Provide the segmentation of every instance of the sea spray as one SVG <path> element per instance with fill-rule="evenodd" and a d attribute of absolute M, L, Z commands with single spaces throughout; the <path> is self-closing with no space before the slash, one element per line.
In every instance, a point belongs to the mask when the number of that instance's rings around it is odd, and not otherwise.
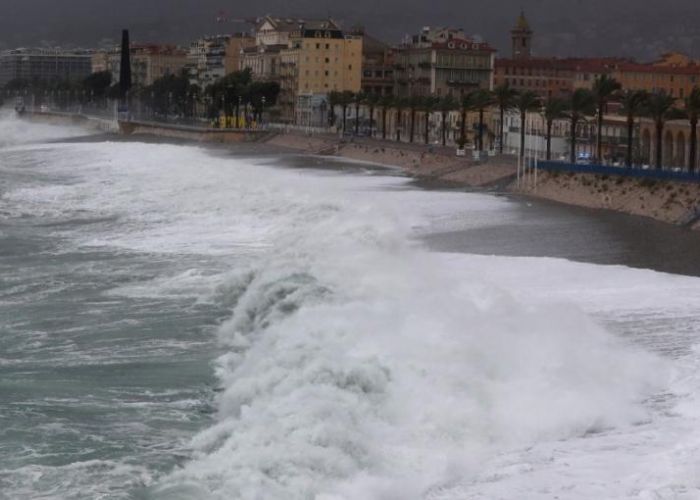
<path fill-rule="evenodd" d="M 415 248 L 390 213 L 363 214 L 339 202 L 332 208 L 321 206 L 317 214 L 276 233 L 272 251 L 228 283 L 233 317 L 219 328 L 220 341 L 230 351 L 218 359 L 217 373 L 224 389 L 219 398 L 217 424 L 193 439 L 197 457 L 166 481 L 158 497 L 166 498 L 181 484 L 197 484 L 208 498 L 339 498 L 419 498 L 456 480 L 465 481 L 475 472 L 478 461 L 507 450 L 542 441 L 566 439 L 647 420 L 641 401 L 666 382 L 664 364 L 654 357 L 619 341 L 574 306 L 526 307 L 488 280 L 488 270 L 460 272 L 453 260 Z"/>

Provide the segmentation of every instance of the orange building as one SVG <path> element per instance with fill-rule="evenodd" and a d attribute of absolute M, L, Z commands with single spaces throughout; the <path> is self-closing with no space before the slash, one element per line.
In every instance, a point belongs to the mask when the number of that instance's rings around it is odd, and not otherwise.
<path fill-rule="evenodd" d="M 688 96 L 692 89 L 700 83 L 700 65 L 694 63 L 683 66 L 626 63 L 618 65 L 610 74 L 621 83 L 623 89 L 644 90 L 651 92 L 657 92 L 662 91 L 678 99 L 682 99 Z"/>

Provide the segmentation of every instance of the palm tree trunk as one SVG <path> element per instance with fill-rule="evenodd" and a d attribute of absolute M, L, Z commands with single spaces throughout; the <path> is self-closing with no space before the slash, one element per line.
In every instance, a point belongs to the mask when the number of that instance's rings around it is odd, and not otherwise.
<path fill-rule="evenodd" d="M 396 141 L 400 143 L 400 130 L 401 114 L 402 114 L 401 110 L 397 110 L 396 119 Z"/>
<path fill-rule="evenodd" d="M 386 106 L 385 106 L 383 107 L 382 108 L 382 140 L 386 140 Z"/>
<path fill-rule="evenodd" d="M 416 111 L 413 107 L 411 110 L 411 116 L 410 133 L 410 137 L 409 142 L 412 143 L 414 142 L 415 122 L 415 115 Z"/>
<path fill-rule="evenodd" d="M 547 121 L 547 128 L 546 135 L 547 133 L 546 142 L 546 157 L 547 161 L 551 161 L 551 142 L 552 128 L 553 122 L 554 121 L 551 120 Z"/>
<path fill-rule="evenodd" d="M 501 154 L 503 154 L 504 146 L 504 118 L 505 110 L 503 106 L 501 106 L 500 109 L 500 120 L 499 133 L 500 137 L 499 152 Z"/>
<path fill-rule="evenodd" d="M 697 147 L 697 128 L 698 120 L 695 116 L 691 121 L 690 142 L 689 161 L 688 168 L 689 172 L 694 172 L 696 167 Z"/>
<path fill-rule="evenodd" d="M 466 108 L 462 106 L 461 115 L 461 120 L 460 137 L 462 142 L 466 144 Z"/>
<path fill-rule="evenodd" d="M 382 139 L 386 141 L 386 120 L 387 108 L 383 106 L 382 111 Z"/>
<path fill-rule="evenodd" d="M 483 134 L 484 114 L 484 110 L 482 107 L 479 111 L 479 126 L 478 145 L 478 149 L 480 152 L 483 151 Z"/>
<path fill-rule="evenodd" d="M 442 116 L 442 145 L 446 147 L 446 129 L 447 113 L 443 111 Z"/>
<path fill-rule="evenodd" d="M 369 133 L 370 137 L 374 137 L 373 131 L 374 119 L 373 121 L 374 113 L 374 105 L 369 106 Z"/>
<path fill-rule="evenodd" d="M 627 145 L 626 166 L 630 169 L 632 166 L 632 152 L 633 144 L 634 122 L 634 116 L 630 115 L 627 120 Z"/>
<path fill-rule="evenodd" d="M 602 164 L 602 137 L 603 115 L 604 105 L 601 103 L 598 108 L 597 127 L 597 135 L 596 156 L 597 156 L 596 160 L 598 164 Z"/>
<path fill-rule="evenodd" d="M 576 135 L 577 130 L 578 120 L 576 119 L 572 119 L 571 124 L 571 141 L 570 162 L 575 165 L 576 161 L 576 145 L 577 133 Z"/>
<path fill-rule="evenodd" d="M 360 108 L 359 104 L 356 104 L 355 107 L 355 135 L 357 136 L 359 133 L 359 108 Z"/>
<path fill-rule="evenodd" d="M 663 123 L 657 120 L 655 129 L 656 135 L 656 168 L 661 170 L 662 166 L 662 157 L 663 159 L 662 150 L 662 143 L 663 127 Z"/>
<path fill-rule="evenodd" d="M 343 134 L 345 134 L 346 128 L 346 121 L 347 109 L 347 105 L 343 105 L 342 107 L 343 119 L 342 123 L 343 127 L 342 128 Z"/>
<path fill-rule="evenodd" d="M 425 144 L 429 144 L 429 119 L 430 113 L 429 111 L 425 111 L 424 122 L 425 120 L 425 126 L 424 135 L 425 135 L 424 139 Z"/>
<path fill-rule="evenodd" d="M 521 116 L 520 137 L 520 150 L 519 155 L 522 160 L 525 155 L 525 131 L 526 117 L 526 113 L 521 112 Z"/>

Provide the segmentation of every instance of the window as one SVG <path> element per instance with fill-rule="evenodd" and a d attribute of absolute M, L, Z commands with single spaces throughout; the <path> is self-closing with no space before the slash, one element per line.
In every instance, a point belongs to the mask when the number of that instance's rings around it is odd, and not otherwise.
<path fill-rule="evenodd" d="M 352 64 L 348 65 L 348 69 L 351 70 L 352 70 L 352 65 L 350 65 Z"/>
<path fill-rule="evenodd" d="M 325 63 L 329 63 L 330 61 L 330 59 L 326 57 L 325 59 Z"/>
<path fill-rule="evenodd" d="M 317 43 L 316 45 L 316 49 L 320 49 L 320 43 Z"/>

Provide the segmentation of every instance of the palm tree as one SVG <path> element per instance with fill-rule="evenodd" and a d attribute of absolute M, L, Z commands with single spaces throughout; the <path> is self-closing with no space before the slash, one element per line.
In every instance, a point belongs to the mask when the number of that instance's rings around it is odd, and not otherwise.
<path fill-rule="evenodd" d="M 340 95 L 340 100 L 339 102 L 342 107 L 342 126 L 343 134 L 345 134 L 346 128 L 347 107 L 353 102 L 354 98 L 354 93 L 350 91 L 343 91 Z"/>
<path fill-rule="evenodd" d="M 533 91 L 525 91 L 517 96 L 517 98 L 514 103 L 516 108 L 520 114 L 520 153 L 519 153 L 521 160 L 524 156 L 525 150 L 525 126 L 527 113 L 539 110 L 541 105 L 539 97 Z"/>
<path fill-rule="evenodd" d="M 462 98 L 461 103 L 460 109 L 461 113 L 460 122 L 460 147 L 463 148 L 466 143 L 466 127 L 467 115 L 468 111 L 474 110 L 472 99 L 471 97 L 472 93 L 470 93 Z"/>
<path fill-rule="evenodd" d="M 415 121 L 416 113 L 421 104 L 422 98 L 419 96 L 412 96 L 408 99 L 407 104 L 410 110 L 410 124 L 409 143 L 414 143 Z"/>
<path fill-rule="evenodd" d="M 479 115 L 478 149 L 478 151 L 483 151 L 484 114 L 486 109 L 494 104 L 495 100 L 493 95 L 489 90 L 479 89 L 472 93 L 471 96 L 472 106 L 478 111 Z"/>
<path fill-rule="evenodd" d="M 392 96 L 387 95 L 383 96 L 379 99 L 378 105 L 381 109 L 382 123 L 382 139 L 386 141 L 386 118 L 388 109 L 392 107 L 394 100 Z"/>
<path fill-rule="evenodd" d="M 662 152 L 662 142 L 664 126 L 666 121 L 674 117 L 676 113 L 675 103 L 676 99 L 662 91 L 650 94 L 646 110 L 648 116 L 654 121 L 655 127 L 656 157 L 656 168 L 661 170 L 663 157 Z"/>
<path fill-rule="evenodd" d="M 603 74 L 595 79 L 592 90 L 596 105 L 597 117 L 597 143 L 596 154 L 598 163 L 602 161 L 602 130 L 604 114 L 607 108 L 607 104 L 617 91 L 618 92 L 621 88 L 620 82 L 606 74 Z"/>
<path fill-rule="evenodd" d="M 394 107 L 396 111 L 395 125 L 396 139 L 397 142 L 400 142 L 401 138 L 401 122 L 403 111 L 406 106 L 406 98 L 396 98 L 394 101 Z"/>
<path fill-rule="evenodd" d="M 685 111 L 689 119 L 691 128 L 690 135 L 690 144 L 688 168 L 689 172 L 694 172 L 696 166 L 697 152 L 697 131 L 698 119 L 700 115 L 700 87 L 695 86 L 685 100 Z"/>
<path fill-rule="evenodd" d="M 504 139 L 504 123 L 505 113 L 513 108 L 515 100 L 518 94 L 516 90 L 510 88 L 509 84 L 505 83 L 495 88 L 493 93 L 495 102 L 499 109 L 500 118 L 499 133 L 500 142 L 499 147 L 499 153 L 503 155 Z"/>
<path fill-rule="evenodd" d="M 354 96 L 353 100 L 355 107 L 355 136 L 359 135 L 359 110 L 361 105 L 364 104 L 367 98 L 367 94 L 362 91 L 358 91 Z"/>
<path fill-rule="evenodd" d="M 648 99 L 648 92 L 641 90 L 626 90 L 621 97 L 621 106 L 620 113 L 626 116 L 627 130 L 627 143 L 626 166 L 631 168 L 633 161 L 633 150 L 634 121 L 637 116 L 643 113 Z"/>
<path fill-rule="evenodd" d="M 331 91 L 328 96 L 329 112 L 329 125 L 332 126 L 335 124 L 335 107 L 340 104 L 341 100 L 341 93 L 337 91 Z M 238 116 L 238 111 L 235 115 Z"/>
<path fill-rule="evenodd" d="M 595 112 L 595 102 L 593 94 L 588 89 L 579 88 L 573 92 L 568 107 L 567 116 L 570 122 L 571 145 L 570 156 L 570 163 L 576 163 L 576 145 L 578 124 L 589 116 Z"/>
<path fill-rule="evenodd" d="M 439 108 L 441 112 L 442 118 L 442 145 L 445 146 L 446 145 L 447 129 L 447 115 L 457 107 L 457 103 L 455 99 L 450 95 L 440 98 L 439 104 Z"/>
<path fill-rule="evenodd" d="M 550 97 L 545 103 L 542 112 L 546 125 L 546 160 L 551 160 L 551 147 L 552 129 L 554 121 L 566 117 L 566 111 L 569 103 L 563 99 Z"/>
<path fill-rule="evenodd" d="M 375 136 L 374 135 L 374 119 L 375 109 L 379 103 L 381 97 L 377 94 L 368 94 L 366 99 L 366 103 L 369 109 L 369 132 L 371 137 Z"/>
<path fill-rule="evenodd" d="M 436 108 L 438 102 L 437 98 L 430 96 L 426 96 L 422 98 L 421 109 L 424 115 L 424 140 L 425 144 L 429 143 L 429 120 L 431 112 Z"/>

